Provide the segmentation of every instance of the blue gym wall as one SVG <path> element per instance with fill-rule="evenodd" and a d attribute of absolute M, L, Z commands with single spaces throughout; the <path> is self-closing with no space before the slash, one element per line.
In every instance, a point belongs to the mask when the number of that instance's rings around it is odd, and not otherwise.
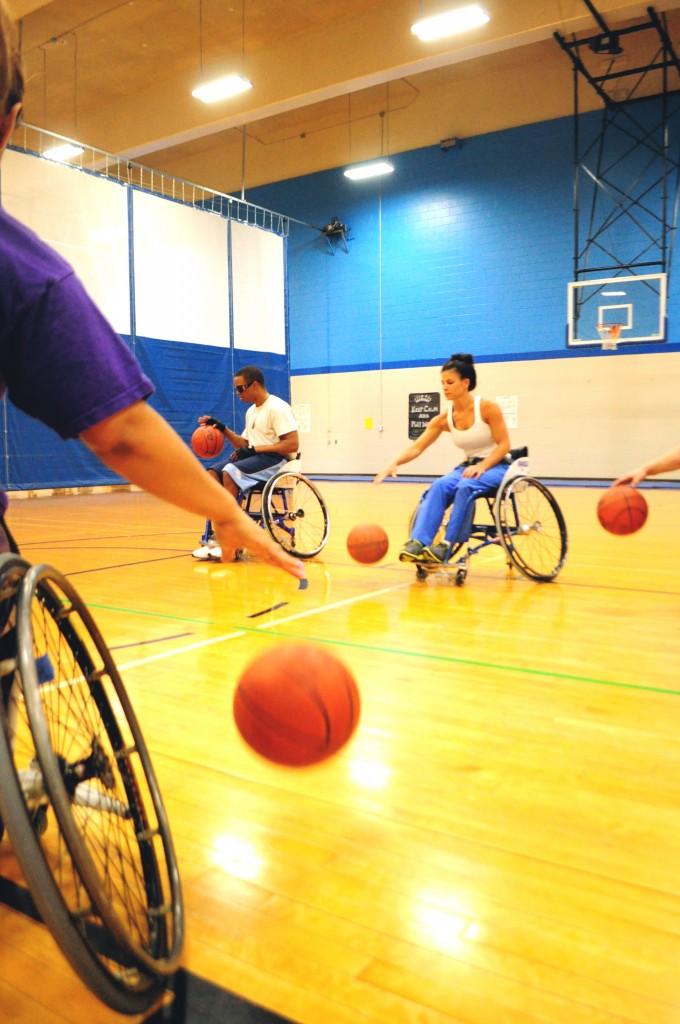
<path fill-rule="evenodd" d="M 287 246 L 289 356 L 241 350 L 221 347 L 144 337 L 134 331 L 126 338 L 157 387 L 152 403 L 187 440 L 200 412 L 212 412 L 241 430 L 245 408 L 235 399 L 229 383 L 235 369 L 250 361 L 263 367 L 271 391 L 289 397 L 290 375 L 315 382 L 298 400 L 315 405 L 313 433 L 304 446 L 313 455 L 308 470 L 325 469 L 330 444 L 343 450 L 336 469 L 353 472 L 364 461 L 371 472 L 381 464 L 381 441 L 401 446 L 406 439 L 393 430 L 376 439 L 363 422 L 387 423 L 381 383 L 379 404 L 357 406 L 350 424 L 346 393 L 324 391 L 323 376 L 361 373 L 354 386 L 369 396 L 370 370 L 438 366 L 451 351 L 472 351 L 479 361 L 506 365 L 508 361 L 581 359 L 608 368 L 601 406 L 612 410 L 611 388 L 627 394 L 628 356 L 657 354 L 670 371 L 680 347 L 674 340 L 678 301 L 677 272 L 671 280 L 669 303 L 669 344 L 629 346 L 606 356 L 598 349 L 565 349 L 566 284 L 572 277 L 573 233 L 572 200 L 572 121 L 569 117 L 466 139 L 448 152 L 436 146 L 394 155 L 395 174 L 379 181 L 349 182 L 340 168 L 249 191 L 248 200 L 322 227 L 334 216 L 350 226 L 349 254 L 337 246 L 333 255 L 321 234 L 293 224 Z M 65 443 L 5 402 L 5 425 L 0 442 L 4 486 L 18 489 L 114 482 L 118 479 L 76 442 Z M 402 403 L 404 391 L 437 386 L 429 375 L 416 384 L 400 377 L 385 382 L 385 406 Z M 546 375 L 533 388 L 541 393 L 559 379 L 557 365 L 546 363 Z M 653 102 L 636 104 L 636 116 L 652 125 L 656 115 Z M 587 114 L 579 119 L 582 133 L 595 133 L 600 114 Z M 546 469 L 554 473 L 571 471 L 556 464 L 552 452 L 545 452 Z M 619 243 L 626 241 L 626 218 L 619 218 L 613 230 Z M 326 428 L 318 411 L 323 404 L 334 409 Z M 329 438 L 323 451 L 313 454 L 318 435 Z M 654 450 L 656 438 L 641 438 L 641 448 Z M 499 391 L 515 390 L 504 375 Z M 610 371 L 611 360 L 621 369 L 620 379 Z M 531 410 L 524 404 L 522 430 Z M 602 436 L 611 453 L 616 441 Z M 672 402 L 662 414 L 672 421 Z M 609 462 L 591 472 L 609 472 Z M 620 151 L 629 144 L 621 135 Z M 352 430 L 339 436 L 349 422 Z"/>
<path fill-rule="evenodd" d="M 288 244 L 288 274 L 291 371 L 293 375 L 439 364 L 452 351 L 471 351 L 482 361 L 502 361 L 512 358 L 567 358 L 601 354 L 601 350 L 566 350 L 566 285 L 572 279 L 573 235 L 572 192 L 573 168 L 573 119 L 568 117 L 466 139 L 446 152 L 435 146 L 391 156 L 396 171 L 388 177 L 358 182 L 346 180 L 340 168 L 251 190 L 248 199 L 321 227 L 335 216 L 351 227 L 348 255 L 338 245 L 333 256 L 323 236 L 293 224 Z M 643 124 L 653 126 L 659 113 L 653 101 L 635 105 L 635 116 Z M 582 138 L 593 137 L 601 114 L 584 114 L 579 121 Z M 672 280 L 668 307 L 671 339 L 678 302 L 677 272 Z M 677 350 L 678 346 L 660 344 L 622 348 L 626 353 Z M 622 216 L 610 232 L 625 242 L 630 221 Z M 612 145 L 618 154 L 629 147 L 631 138 L 615 132 Z M 623 184 L 631 171 L 629 164 L 609 172 Z M 649 156 L 641 152 L 634 174 L 641 172 Z"/>

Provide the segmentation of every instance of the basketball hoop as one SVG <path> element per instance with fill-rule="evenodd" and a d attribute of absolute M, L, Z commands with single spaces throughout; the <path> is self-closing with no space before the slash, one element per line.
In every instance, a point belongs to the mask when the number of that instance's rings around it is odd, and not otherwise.
<path fill-rule="evenodd" d="M 598 324 L 597 329 L 602 342 L 602 349 L 605 351 L 613 351 L 617 350 L 622 325 L 613 323 L 611 324 Z"/>

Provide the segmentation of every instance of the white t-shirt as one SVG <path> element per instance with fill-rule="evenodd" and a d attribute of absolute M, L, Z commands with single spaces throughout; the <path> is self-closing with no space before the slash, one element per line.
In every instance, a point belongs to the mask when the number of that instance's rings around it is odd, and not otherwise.
<path fill-rule="evenodd" d="M 269 394 L 266 400 L 261 406 L 251 405 L 246 411 L 244 435 L 251 447 L 276 444 L 282 436 L 297 430 L 298 427 L 289 404 L 273 394 Z"/>

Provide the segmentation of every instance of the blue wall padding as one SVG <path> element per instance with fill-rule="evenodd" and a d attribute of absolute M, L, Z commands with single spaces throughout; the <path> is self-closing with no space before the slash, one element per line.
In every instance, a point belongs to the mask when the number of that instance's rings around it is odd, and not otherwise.
<path fill-rule="evenodd" d="M 396 171 L 388 177 L 352 183 L 339 168 L 251 190 L 249 199 L 320 227 L 336 216 L 350 228 L 349 254 L 338 245 L 332 255 L 324 237 L 293 223 L 287 251 L 291 370 L 292 374 L 438 364 L 453 351 L 470 351 L 482 359 L 560 357 L 589 354 L 590 350 L 566 348 L 566 289 L 573 276 L 573 120 L 567 117 L 466 139 L 448 152 L 434 146 L 392 156 Z M 639 174 L 638 190 L 644 191 L 651 181 L 651 171 L 643 174 L 650 152 L 641 150 L 631 161 L 615 164 L 619 155 L 631 147 L 631 137 L 615 129 L 608 134 L 606 168 L 611 182 L 626 189 Z M 628 259 L 639 253 L 641 234 L 632 228 L 630 217 L 616 216 L 601 241 Z M 644 196 L 651 213 L 634 211 L 637 219 L 658 236 L 659 188 Z M 659 115 L 658 102 L 646 101 L 630 105 L 633 115 L 646 129 L 656 125 Z M 579 126 L 585 143 L 596 135 L 602 114 L 582 115 Z M 671 342 L 680 293 L 673 276 L 668 310 Z M 580 200 L 584 221 L 590 208 L 589 192 L 584 186 Z M 380 280 L 382 284 L 382 347 L 378 314 Z M 678 116 L 671 127 L 677 157 Z M 615 205 L 606 201 L 599 206 L 604 215 Z"/>

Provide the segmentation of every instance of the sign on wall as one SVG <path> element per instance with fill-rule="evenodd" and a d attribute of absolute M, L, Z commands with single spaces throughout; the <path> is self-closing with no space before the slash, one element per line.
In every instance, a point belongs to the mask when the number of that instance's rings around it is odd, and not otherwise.
<path fill-rule="evenodd" d="M 414 440 L 421 436 L 430 420 L 440 413 L 440 392 L 419 392 L 409 394 L 408 415 L 408 436 L 410 440 Z"/>

